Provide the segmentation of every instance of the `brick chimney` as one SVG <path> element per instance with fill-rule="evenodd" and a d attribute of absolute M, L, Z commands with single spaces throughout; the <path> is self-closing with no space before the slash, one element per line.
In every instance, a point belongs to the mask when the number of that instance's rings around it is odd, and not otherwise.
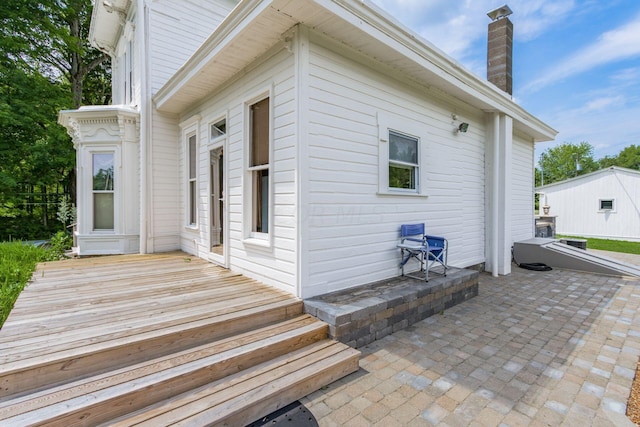
<path fill-rule="evenodd" d="M 492 20 L 488 27 L 487 73 L 487 79 L 499 88 L 511 95 L 512 95 L 512 59 L 513 37 L 513 25 L 508 16 L 512 14 L 511 9 L 506 5 L 486 13 Z"/>

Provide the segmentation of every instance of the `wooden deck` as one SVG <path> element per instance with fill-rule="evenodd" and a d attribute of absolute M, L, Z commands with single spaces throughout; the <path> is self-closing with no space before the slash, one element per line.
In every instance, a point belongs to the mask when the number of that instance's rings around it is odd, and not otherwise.
<path fill-rule="evenodd" d="M 358 352 L 328 339 L 326 324 L 302 313 L 302 302 L 288 294 L 183 253 L 164 254 L 98 257 L 41 264 L 20 297 L 0 333 L 0 425 L 94 425 L 119 421 L 123 426 L 134 422 L 152 425 L 174 425 L 177 418 L 190 425 L 241 424 L 251 422 L 357 369 Z M 272 390 L 269 397 L 259 390 Z"/>

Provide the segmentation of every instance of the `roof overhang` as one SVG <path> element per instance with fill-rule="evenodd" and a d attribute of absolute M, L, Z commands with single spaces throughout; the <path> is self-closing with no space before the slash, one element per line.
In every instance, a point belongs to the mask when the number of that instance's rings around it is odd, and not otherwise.
<path fill-rule="evenodd" d="M 280 41 L 288 30 L 297 24 L 302 24 L 394 69 L 423 85 L 438 89 L 482 111 L 504 113 L 514 119 L 514 129 L 526 134 L 535 142 L 552 140 L 558 132 L 513 102 L 509 95 L 467 70 L 460 64 L 369 2 L 360 0 L 245 0 L 240 3 L 192 56 L 153 97 L 158 111 L 180 114 L 204 100 L 207 96 L 239 73 Z"/>
<path fill-rule="evenodd" d="M 129 8 L 131 5 L 131 0 L 94 0 L 94 4 L 89 35 L 89 40 L 92 45 L 111 56 L 114 56 L 118 40 L 120 35 L 123 30 Z"/>

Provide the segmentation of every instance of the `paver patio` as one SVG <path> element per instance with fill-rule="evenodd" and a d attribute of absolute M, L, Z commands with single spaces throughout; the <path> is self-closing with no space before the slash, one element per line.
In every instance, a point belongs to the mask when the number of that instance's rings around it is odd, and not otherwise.
<path fill-rule="evenodd" d="M 455 426 L 614 426 L 633 425 L 624 414 L 640 351 L 640 279 L 610 277 L 570 271 L 532 272 L 515 267 L 509 276 L 494 278 L 485 273 L 481 274 L 479 296 L 364 347 L 359 371 L 301 400 L 322 426 L 401 426 L 424 425 Z"/>

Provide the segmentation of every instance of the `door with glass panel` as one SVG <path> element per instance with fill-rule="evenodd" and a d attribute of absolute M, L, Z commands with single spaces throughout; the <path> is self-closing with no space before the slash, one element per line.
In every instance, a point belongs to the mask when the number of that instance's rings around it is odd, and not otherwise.
<path fill-rule="evenodd" d="M 210 197 L 211 215 L 211 252 L 220 256 L 224 255 L 224 196 L 223 192 L 224 174 L 223 159 L 224 161 L 223 147 L 210 151 L 210 159 L 211 193 Z"/>
<path fill-rule="evenodd" d="M 211 125 L 210 132 L 210 141 L 212 149 L 209 151 L 210 157 L 210 243 L 212 258 L 217 262 L 225 265 L 225 237 L 224 190 L 225 186 L 224 165 L 224 144 L 226 137 L 226 120 L 223 119 Z"/>

